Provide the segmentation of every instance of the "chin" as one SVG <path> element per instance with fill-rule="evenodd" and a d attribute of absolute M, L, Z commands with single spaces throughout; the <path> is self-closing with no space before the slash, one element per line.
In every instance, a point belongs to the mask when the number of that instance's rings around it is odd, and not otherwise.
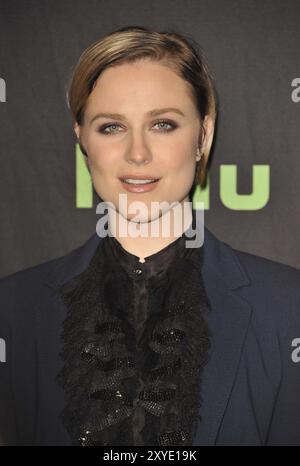
<path fill-rule="evenodd" d="M 133 222 L 134 223 L 147 223 L 151 221 L 154 221 L 157 217 L 158 219 L 158 215 L 151 215 L 151 213 L 149 209 L 149 213 L 145 212 L 138 212 L 133 214 L 129 214 L 127 217 L 128 220 Z"/>

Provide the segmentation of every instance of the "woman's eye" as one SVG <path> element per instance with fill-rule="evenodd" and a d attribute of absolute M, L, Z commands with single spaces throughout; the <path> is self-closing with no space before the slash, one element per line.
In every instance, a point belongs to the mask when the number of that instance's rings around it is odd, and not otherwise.
<path fill-rule="evenodd" d="M 163 132 L 168 132 L 173 130 L 177 126 L 172 123 L 164 120 L 161 120 L 154 123 L 154 127 L 158 125 L 160 130 Z M 113 129 L 121 126 L 115 123 L 111 123 L 113 124 L 106 124 L 99 128 L 99 132 L 103 134 L 112 134 L 116 131 Z M 169 125 L 169 128 L 165 127 Z"/>
<path fill-rule="evenodd" d="M 100 126 L 99 132 L 105 134 L 110 134 L 113 132 L 109 131 L 106 131 L 107 129 L 117 127 L 121 125 L 119 125 L 114 123 L 114 124 L 105 125 L 101 127 Z"/>
<path fill-rule="evenodd" d="M 166 126 L 164 128 L 161 126 L 159 127 L 163 130 L 161 131 L 170 131 L 175 128 L 175 125 L 169 122 L 164 120 L 161 120 L 155 123 L 155 125 L 166 125 L 167 125 L 171 128 L 167 129 L 166 130 Z"/>

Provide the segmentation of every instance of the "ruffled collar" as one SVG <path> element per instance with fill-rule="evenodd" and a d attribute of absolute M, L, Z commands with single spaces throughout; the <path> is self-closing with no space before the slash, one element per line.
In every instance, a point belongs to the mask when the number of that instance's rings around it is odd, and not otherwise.
<path fill-rule="evenodd" d="M 185 247 L 185 241 L 188 239 L 184 232 L 183 235 L 174 240 L 174 241 L 159 251 L 146 257 L 144 262 L 140 262 L 139 257 L 125 250 L 118 240 L 113 236 L 107 235 L 103 240 L 105 251 L 106 254 L 112 257 L 124 270 L 133 280 L 137 277 L 137 270 L 140 270 L 144 279 L 148 279 L 151 277 L 161 277 L 174 262 L 180 259 L 191 251 Z"/>
<path fill-rule="evenodd" d="M 208 360 L 211 334 L 205 319 L 210 306 L 202 277 L 203 253 L 204 246 L 190 250 L 179 260 L 175 261 L 165 274 L 158 280 L 149 275 L 149 314 L 142 337 L 137 346 L 133 316 L 133 292 L 131 280 L 123 267 L 117 267 L 105 251 L 105 241 L 101 241 L 87 269 L 60 288 L 61 296 L 68 309 L 62 332 L 63 348 L 61 355 L 65 364 L 57 379 L 65 390 L 66 404 L 60 417 L 72 439 L 73 445 L 191 445 L 200 419 L 201 397 L 201 376 L 203 368 Z M 134 432 L 132 421 L 139 410 L 143 411 L 145 422 L 140 434 Z M 178 238 L 178 246 L 183 239 Z"/>

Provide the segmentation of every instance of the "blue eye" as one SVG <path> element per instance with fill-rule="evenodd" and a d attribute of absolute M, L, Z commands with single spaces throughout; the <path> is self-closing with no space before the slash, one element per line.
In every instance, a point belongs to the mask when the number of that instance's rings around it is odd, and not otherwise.
<path fill-rule="evenodd" d="M 160 120 L 155 123 L 155 125 L 162 125 L 160 124 L 166 125 L 170 125 L 168 126 L 172 128 L 170 129 L 162 129 L 163 132 L 167 132 L 173 130 L 171 129 L 175 129 L 175 125 L 165 120 Z"/>
<path fill-rule="evenodd" d="M 111 131 L 104 131 L 108 128 L 117 127 L 121 125 L 115 124 L 107 124 L 109 125 L 104 125 L 100 127 L 99 132 L 103 134 L 111 134 Z"/>
<path fill-rule="evenodd" d="M 102 134 L 109 135 L 109 134 L 113 134 L 115 131 L 113 130 L 111 131 L 109 129 L 114 128 L 120 127 L 120 125 L 116 123 L 109 123 L 111 124 L 106 124 L 100 127 L 98 131 Z M 159 120 L 154 123 L 154 126 L 159 125 L 167 125 L 170 127 L 166 129 L 161 128 L 161 132 L 169 132 L 176 128 L 176 126 L 175 124 L 165 120 Z M 109 130 L 110 131 L 107 131 L 105 130 Z"/>

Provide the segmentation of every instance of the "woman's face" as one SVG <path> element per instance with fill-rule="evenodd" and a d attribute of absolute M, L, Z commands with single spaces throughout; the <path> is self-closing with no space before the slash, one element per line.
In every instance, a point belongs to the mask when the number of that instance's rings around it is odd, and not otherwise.
<path fill-rule="evenodd" d="M 94 88 L 87 101 L 83 126 L 75 125 L 75 132 L 88 156 L 87 160 L 95 190 L 102 200 L 111 202 L 122 216 L 129 220 L 139 213 L 139 221 L 147 221 L 156 219 L 170 208 L 172 202 L 177 201 L 182 204 L 189 200 L 188 195 L 192 186 L 195 174 L 195 162 L 201 158 L 196 152 L 199 146 L 200 122 L 197 110 L 188 92 L 187 83 L 173 72 L 170 68 L 149 60 L 143 60 L 132 64 L 123 64 L 105 70 L 98 79 Z M 129 192 L 119 178 L 132 175 L 143 175 L 149 178 L 159 178 L 150 191 Z M 129 214 L 128 208 L 133 201 L 142 201 L 145 209 Z M 160 212 L 158 208 L 153 209 L 153 203 L 167 202 L 170 206 Z M 126 194 L 127 209 L 119 204 L 119 194 Z M 117 114 L 109 117 L 99 114 Z M 175 110 L 161 110 L 168 108 Z"/>

